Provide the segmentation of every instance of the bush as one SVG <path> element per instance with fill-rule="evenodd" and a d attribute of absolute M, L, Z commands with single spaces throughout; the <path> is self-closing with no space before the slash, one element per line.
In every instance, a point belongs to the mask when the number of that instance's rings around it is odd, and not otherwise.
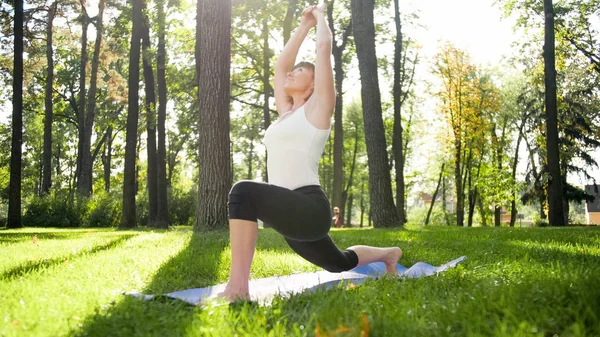
<path fill-rule="evenodd" d="M 444 213 L 441 207 L 434 206 L 431 213 L 428 225 L 438 226 L 449 225 L 454 225 L 456 222 L 456 215 L 453 213 Z M 422 207 L 410 209 L 408 212 L 408 219 L 410 223 L 417 225 L 424 225 L 429 210 L 429 206 L 425 207 Z"/>
<path fill-rule="evenodd" d="M 115 227 L 119 225 L 121 219 L 122 209 L 122 196 L 118 193 L 112 192 L 108 193 L 103 191 L 97 193 L 88 201 L 87 206 L 88 211 L 83 223 L 87 227 Z"/>
<path fill-rule="evenodd" d="M 171 224 L 180 225 L 185 225 L 190 223 L 194 218 L 197 205 L 197 186 L 194 186 L 186 191 L 179 189 L 169 189 L 169 202 L 168 206 L 169 210 Z"/>
<path fill-rule="evenodd" d="M 149 208 L 149 198 L 147 189 L 141 187 L 136 196 L 136 221 L 138 226 L 148 226 Z"/>
<path fill-rule="evenodd" d="M 548 221 L 545 219 L 536 219 L 533 224 L 534 227 L 548 227 L 549 225 Z"/>
<path fill-rule="evenodd" d="M 26 206 L 26 210 L 22 220 L 24 225 L 30 227 L 80 227 L 86 210 L 86 202 L 84 201 L 78 205 L 69 197 L 68 192 L 62 191 L 58 191 L 49 195 L 42 197 L 33 197 L 29 204 Z"/>

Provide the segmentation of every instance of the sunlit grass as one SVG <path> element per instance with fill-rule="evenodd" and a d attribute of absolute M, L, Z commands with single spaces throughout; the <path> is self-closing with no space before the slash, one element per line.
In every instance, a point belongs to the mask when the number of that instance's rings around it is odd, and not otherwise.
<path fill-rule="evenodd" d="M 125 291 L 161 293 L 222 283 L 227 280 L 230 262 L 227 232 L 192 234 L 190 228 L 178 228 L 167 231 L 126 231 L 75 229 L 41 229 L 1 230 L 0 236 L 0 336 L 226 336 L 439 336 L 600 336 L 600 228 L 471 228 L 407 226 L 405 230 L 336 229 L 330 234 L 341 248 L 360 243 L 380 246 L 399 245 L 405 254 L 401 263 L 406 266 L 422 261 L 438 265 L 464 255 L 469 258 L 456 268 L 438 276 L 414 280 L 384 279 L 369 281 L 358 287 L 343 286 L 337 289 L 276 299 L 270 307 L 247 304 L 201 308 L 170 300 L 143 301 L 121 295 Z M 319 270 L 292 252 L 281 236 L 269 229 L 260 231 L 252 277 L 256 278 Z"/>

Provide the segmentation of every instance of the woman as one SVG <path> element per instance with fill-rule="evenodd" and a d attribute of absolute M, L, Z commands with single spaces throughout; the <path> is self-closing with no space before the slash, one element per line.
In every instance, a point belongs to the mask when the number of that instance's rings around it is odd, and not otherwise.
<path fill-rule="evenodd" d="M 334 207 L 333 210 L 334 215 L 332 219 L 335 227 L 338 228 L 342 227 L 342 224 L 340 211 L 338 207 Z"/>
<path fill-rule="evenodd" d="M 275 65 L 274 82 L 275 90 L 274 95 L 279 119 L 269 127 L 264 136 L 267 153 L 268 184 L 250 181 L 240 181 L 233 186 L 229 198 L 229 214 L 230 240 L 232 259 L 230 278 L 224 292 L 219 295 L 230 301 L 238 299 L 249 299 L 249 274 L 256 246 L 258 231 L 257 218 L 262 220 L 284 236 L 291 248 L 306 260 L 332 272 L 340 272 L 352 269 L 358 266 L 378 261 L 385 262 L 388 273 L 396 275 L 396 265 L 402 254 L 399 247 L 379 248 L 364 246 L 354 246 L 342 251 L 337 248 L 328 234 L 331 226 L 331 206 L 320 186 L 318 174 L 318 165 L 331 129 L 331 119 L 335 103 L 335 93 L 331 62 L 331 34 L 324 13 L 325 5 L 310 7 L 303 11 L 300 25 L 285 46 Z M 311 28 L 316 26 L 316 65 L 304 61 L 293 67 L 300 46 Z"/>

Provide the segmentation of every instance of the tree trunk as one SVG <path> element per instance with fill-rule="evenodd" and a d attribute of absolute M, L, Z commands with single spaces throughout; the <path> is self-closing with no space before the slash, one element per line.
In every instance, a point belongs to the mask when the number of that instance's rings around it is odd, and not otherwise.
<path fill-rule="evenodd" d="M 514 157 L 512 165 L 512 177 L 516 182 L 516 172 L 518 164 L 519 152 L 520 145 L 522 138 L 522 133 L 525 121 L 523 120 L 519 128 L 518 138 L 517 139 Z M 510 227 L 514 227 L 516 222 L 517 213 L 516 200 L 517 195 L 515 190 L 513 192 L 511 203 L 511 214 Z"/>
<path fill-rule="evenodd" d="M 484 207 L 483 202 L 484 201 L 480 198 L 478 198 L 477 203 L 478 203 L 479 211 L 482 221 L 482 227 L 486 227 L 487 225 L 487 214 Z"/>
<path fill-rule="evenodd" d="M 53 48 L 53 22 L 57 8 L 57 2 L 54 2 L 48 9 L 48 16 L 46 30 L 46 48 L 47 70 L 47 74 L 45 92 L 45 109 L 44 132 L 42 185 L 41 194 L 44 195 L 49 193 L 52 183 L 52 139 L 53 109 L 52 99 L 54 71 Z"/>
<path fill-rule="evenodd" d="M 14 22 L 14 49 L 13 72 L 12 129 L 11 148 L 10 171 L 9 196 L 9 200 L 7 228 L 19 228 L 23 227 L 21 219 L 21 195 L 22 141 L 23 111 L 23 0 L 17 0 L 13 2 L 15 7 Z"/>
<path fill-rule="evenodd" d="M 85 129 L 86 90 L 86 71 L 88 58 L 87 55 L 87 35 L 89 20 L 83 1 L 81 4 L 82 8 L 82 14 L 81 18 L 82 22 L 81 52 L 79 86 L 79 99 L 77 112 L 78 118 L 78 146 L 77 163 L 75 175 L 77 190 L 82 192 L 84 189 L 81 183 L 81 179 L 84 151 Z"/>
<path fill-rule="evenodd" d="M 467 226 L 472 228 L 473 222 L 474 214 L 476 203 L 479 198 L 478 197 L 478 193 L 476 188 L 472 189 L 471 188 L 471 178 L 469 178 L 469 183 L 468 204 L 467 225 Z"/>
<path fill-rule="evenodd" d="M 249 146 L 249 152 L 247 158 L 247 172 L 246 177 L 245 179 L 249 180 L 253 180 L 253 168 L 254 152 L 254 142 L 255 141 L 251 140 Z"/>
<path fill-rule="evenodd" d="M 363 226 L 364 214 L 365 210 L 364 199 L 364 180 L 361 184 L 361 190 L 360 209 L 360 228 L 364 227 Z"/>
<path fill-rule="evenodd" d="M 289 0 L 287 9 L 286 14 L 283 25 L 283 33 L 284 43 L 283 45 L 287 44 L 291 34 L 291 28 L 292 22 L 294 18 L 294 13 L 296 9 L 297 5 L 297 0 Z"/>
<path fill-rule="evenodd" d="M 140 73 L 139 65 L 140 61 L 140 49 L 143 24 L 142 7 L 143 5 L 142 0 L 132 0 L 132 30 L 129 60 L 128 95 L 128 110 L 126 136 L 124 170 L 123 198 L 122 213 L 122 221 L 119 228 L 123 229 L 136 227 L 136 206 L 135 202 L 136 190 L 136 176 L 137 132 L 139 109 L 139 97 L 138 97 Z"/>
<path fill-rule="evenodd" d="M 462 227 L 464 224 L 464 192 L 462 180 L 461 159 L 461 153 L 462 149 L 461 145 L 461 140 L 455 140 L 455 173 L 456 195 L 456 225 Z"/>
<path fill-rule="evenodd" d="M 388 157 L 382 116 L 382 112 L 377 70 L 377 58 L 375 52 L 375 35 L 373 18 L 374 0 L 352 0 L 351 4 L 352 10 L 352 20 L 361 79 L 361 93 L 369 171 L 370 207 L 374 224 L 374 227 L 394 227 L 402 225 L 395 208 L 392 193 L 390 173 L 387 163 Z"/>
<path fill-rule="evenodd" d="M 146 122 L 147 142 L 147 185 L 149 205 L 148 214 L 148 220 L 147 225 L 155 228 L 157 211 L 157 182 L 158 184 L 157 173 L 158 164 L 157 162 L 156 139 L 156 103 L 154 75 L 150 55 L 149 55 L 151 46 L 150 39 L 150 30 L 147 18 L 144 17 L 144 22 L 142 40 L 142 57 L 145 97 Z M 145 3 L 143 11 L 145 13 Z"/>
<path fill-rule="evenodd" d="M 334 59 L 335 85 L 336 89 L 336 100 L 334 114 L 334 123 L 333 164 L 333 186 L 331 203 L 333 207 L 339 207 L 341 218 L 343 222 L 345 212 L 344 181 L 343 144 L 344 140 L 343 133 L 343 82 L 345 75 L 343 68 L 343 55 L 350 32 L 351 26 L 349 25 L 343 29 L 342 40 L 339 46 L 336 37 L 336 32 L 333 15 L 333 2 L 327 9 L 328 22 L 332 35 L 332 52 Z"/>
<path fill-rule="evenodd" d="M 227 212 L 228 193 L 232 184 L 232 179 L 230 155 L 230 117 L 229 112 L 230 90 L 230 62 L 231 0 L 199 0 L 197 7 L 196 46 L 196 62 L 200 121 L 199 134 L 199 158 L 200 166 L 198 190 L 199 194 L 194 230 L 227 228 L 228 217 Z"/>
<path fill-rule="evenodd" d="M 352 213 L 353 199 L 354 195 L 352 194 L 350 194 L 349 198 L 348 196 L 347 211 L 347 215 L 345 224 L 342 225 L 345 227 L 352 227 L 351 219 L 352 217 Z"/>
<path fill-rule="evenodd" d="M 263 20 L 262 36 L 263 40 L 263 87 L 264 91 L 263 106 L 263 120 L 264 118 L 263 130 L 267 130 L 270 125 L 271 119 L 269 105 L 269 98 L 271 97 L 272 89 L 270 83 L 270 56 L 272 55 L 272 51 L 270 50 L 268 41 L 269 39 L 269 29 L 268 20 L 269 18 L 266 14 Z M 267 181 L 268 174 L 267 167 L 267 152 L 265 147 L 264 160 L 263 180 Z M 293 1 L 289 1 L 291 6 Z"/>
<path fill-rule="evenodd" d="M 425 224 L 426 225 L 428 225 L 434 204 L 435 201 L 441 185 L 444 171 L 445 163 L 443 163 L 440 172 L 437 185 L 434 194 L 433 193 L 431 204 L 426 217 Z"/>
<path fill-rule="evenodd" d="M 358 150 L 359 132 L 358 127 L 355 128 L 354 142 L 354 146 L 352 159 L 349 176 L 348 183 L 343 192 L 342 197 L 342 205 L 346 205 L 346 200 L 348 196 L 353 185 L 353 180 L 356 164 L 356 159 Z M 341 217 L 343 221 L 344 212 L 340 209 Z"/>
<path fill-rule="evenodd" d="M 552 226 L 564 226 L 564 214 L 562 202 L 563 192 L 562 181 L 560 169 L 560 163 L 557 122 L 557 93 L 556 80 L 555 57 L 554 18 L 554 12 L 552 0 L 544 0 L 545 27 L 544 58 L 545 90 L 546 126 L 546 137 L 548 168 L 548 193 L 549 215 L 549 224 Z"/>
<path fill-rule="evenodd" d="M 501 140 L 502 141 L 498 141 L 498 138 L 496 134 L 496 126 L 497 125 L 493 124 L 492 131 L 492 136 L 493 146 L 492 150 L 495 154 L 496 163 L 498 172 L 502 171 L 502 146 L 504 139 L 505 130 L 506 122 L 506 118 L 505 120 Z M 494 205 L 494 224 L 497 228 L 501 226 L 501 206 L 497 205 Z"/>
<path fill-rule="evenodd" d="M 403 145 L 403 135 L 401 107 L 402 100 L 401 95 L 401 72 L 402 44 L 402 31 L 398 0 L 394 0 L 394 6 L 396 35 L 394 49 L 394 79 L 393 90 L 394 112 L 393 137 L 392 148 L 395 161 L 396 203 L 396 210 L 402 223 L 406 223 L 405 200 L 404 162 Z"/>
<path fill-rule="evenodd" d="M 80 181 L 78 187 L 79 194 L 85 196 L 90 196 L 92 192 L 92 180 L 93 162 L 91 152 L 91 140 L 95 115 L 96 96 L 100 51 L 102 39 L 103 24 L 102 23 L 105 4 L 105 0 L 100 0 L 98 16 L 96 18 L 96 37 L 90 77 L 90 86 L 87 98 L 87 105 L 85 119 L 84 139 L 82 145 L 82 160 L 80 176 Z"/>
<path fill-rule="evenodd" d="M 105 189 L 106 192 L 110 192 L 110 187 L 111 167 L 112 145 L 113 138 L 112 137 L 112 125 L 109 125 L 107 132 L 107 139 L 104 145 L 103 154 L 102 152 L 101 158 L 103 166 L 103 174 Z"/>
<path fill-rule="evenodd" d="M 167 95 L 166 70 L 166 53 L 165 30 L 166 21 L 164 9 L 164 0 L 157 1 L 158 23 L 158 39 L 157 62 L 158 106 L 157 125 L 158 135 L 157 158 L 157 210 L 155 228 L 167 229 L 169 225 L 168 198 L 166 164 L 166 117 Z"/>

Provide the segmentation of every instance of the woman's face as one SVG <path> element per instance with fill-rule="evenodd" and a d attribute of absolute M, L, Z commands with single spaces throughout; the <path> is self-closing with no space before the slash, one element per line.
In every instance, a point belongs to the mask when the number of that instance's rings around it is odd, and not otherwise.
<path fill-rule="evenodd" d="M 314 75 L 312 69 L 306 67 L 300 66 L 287 73 L 287 76 L 284 84 L 284 88 L 287 94 L 291 96 L 295 92 L 303 92 L 313 88 L 314 82 Z"/>

